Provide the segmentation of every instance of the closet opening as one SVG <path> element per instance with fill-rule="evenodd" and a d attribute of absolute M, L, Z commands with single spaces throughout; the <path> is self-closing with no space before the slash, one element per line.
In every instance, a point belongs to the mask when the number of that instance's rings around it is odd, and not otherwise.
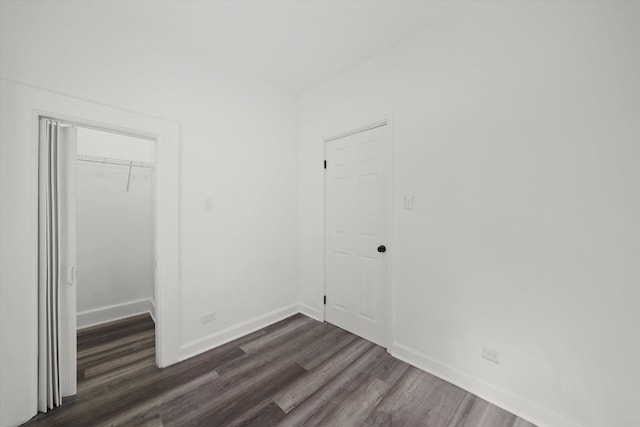
<path fill-rule="evenodd" d="M 155 365 L 156 356 L 155 352 L 154 221 L 154 141 L 98 130 L 79 127 L 77 131 L 76 180 L 77 301 L 77 369 L 79 390 L 88 389 L 116 378 L 135 374 L 146 367 Z"/>
<path fill-rule="evenodd" d="M 62 404 L 62 397 L 98 391 L 102 388 L 115 386 L 131 377 L 156 368 L 156 316 L 155 171 L 155 140 L 98 128 L 88 127 L 42 117 L 40 121 L 39 148 L 39 372 L 39 410 L 45 412 Z"/>

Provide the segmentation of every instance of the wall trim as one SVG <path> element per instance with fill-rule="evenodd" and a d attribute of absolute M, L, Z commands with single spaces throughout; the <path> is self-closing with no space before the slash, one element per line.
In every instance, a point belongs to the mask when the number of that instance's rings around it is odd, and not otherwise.
<path fill-rule="evenodd" d="M 298 312 L 311 318 L 318 321 L 323 322 L 324 320 L 322 317 L 321 311 L 317 308 L 312 307 L 304 303 L 300 302 L 298 305 Z"/>
<path fill-rule="evenodd" d="M 150 297 L 137 300 L 106 306 L 80 312 L 77 313 L 77 328 L 78 330 L 117 320 L 140 314 L 146 313 L 150 314 L 155 324 L 155 307 Z"/>
<path fill-rule="evenodd" d="M 149 301 L 152 307 L 152 309 L 149 313 L 155 325 L 156 321 L 155 315 L 156 309 L 156 305 L 155 300 L 154 298 L 150 298 Z"/>
<path fill-rule="evenodd" d="M 184 344 L 180 348 L 179 361 L 183 361 L 202 353 L 210 350 L 251 333 L 284 319 L 293 315 L 299 312 L 299 304 L 295 303 L 259 316 L 250 319 L 209 335 L 196 339 Z"/>
<path fill-rule="evenodd" d="M 396 342 L 387 349 L 392 356 L 461 388 L 507 411 L 540 427 L 582 427 L 581 425 L 562 416 L 550 410 L 494 385 L 463 371 L 433 359 L 426 355 L 414 349 Z"/>

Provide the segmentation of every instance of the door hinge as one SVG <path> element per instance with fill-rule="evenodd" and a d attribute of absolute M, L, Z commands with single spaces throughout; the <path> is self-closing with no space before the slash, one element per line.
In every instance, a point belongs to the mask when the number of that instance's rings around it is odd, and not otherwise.
<path fill-rule="evenodd" d="M 324 303 L 325 306 L 327 302 L 327 298 L 325 294 L 323 301 Z"/>
<path fill-rule="evenodd" d="M 328 161 L 324 160 L 324 169 L 327 169 L 327 162 Z"/>

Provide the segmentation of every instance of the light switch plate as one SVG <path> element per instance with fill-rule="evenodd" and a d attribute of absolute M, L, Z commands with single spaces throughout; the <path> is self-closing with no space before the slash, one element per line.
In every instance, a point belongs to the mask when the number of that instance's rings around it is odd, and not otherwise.
<path fill-rule="evenodd" d="M 211 197 L 205 197 L 204 199 L 203 206 L 205 211 L 212 211 L 213 209 L 213 198 Z"/>
<path fill-rule="evenodd" d="M 407 210 L 412 210 L 414 206 L 414 202 L 413 195 L 412 195 L 408 194 L 410 195 L 405 195 L 404 200 L 404 209 Z"/>

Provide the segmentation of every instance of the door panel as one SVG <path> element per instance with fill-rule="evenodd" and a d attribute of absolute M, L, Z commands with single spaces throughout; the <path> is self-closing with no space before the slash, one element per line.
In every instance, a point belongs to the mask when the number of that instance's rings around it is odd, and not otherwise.
<path fill-rule="evenodd" d="M 62 395 L 67 396 L 76 394 L 77 386 L 77 350 L 76 343 L 77 339 L 76 314 L 76 195 L 76 164 L 77 142 L 77 128 L 70 126 L 62 126 L 61 131 L 61 142 L 59 146 L 60 166 L 60 218 L 61 224 L 60 231 L 62 279 L 60 293 L 61 314 L 60 337 L 60 383 Z"/>
<path fill-rule="evenodd" d="M 387 126 L 378 128 L 326 142 L 326 210 L 325 214 L 326 274 L 326 317 L 327 321 L 376 343 L 385 346 L 387 312 L 385 303 L 387 292 L 387 256 L 377 251 L 378 246 L 384 244 L 387 237 L 387 195 L 389 159 L 384 158 L 388 142 Z"/>
<path fill-rule="evenodd" d="M 328 280 L 334 284 L 334 291 L 332 294 L 332 303 L 334 308 L 344 311 L 348 311 L 348 300 L 347 293 L 349 277 L 349 254 L 344 252 L 334 251 L 331 256 L 330 266 L 327 270 Z"/>
<path fill-rule="evenodd" d="M 380 288 L 380 275 L 379 260 L 373 257 L 359 255 L 357 269 L 359 273 L 357 286 L 359 301 L 359 315 L 368 320 L 375 322 L 378 317 L 378 303 L 377 305 L 378 295 L 370 290 Z"/>

